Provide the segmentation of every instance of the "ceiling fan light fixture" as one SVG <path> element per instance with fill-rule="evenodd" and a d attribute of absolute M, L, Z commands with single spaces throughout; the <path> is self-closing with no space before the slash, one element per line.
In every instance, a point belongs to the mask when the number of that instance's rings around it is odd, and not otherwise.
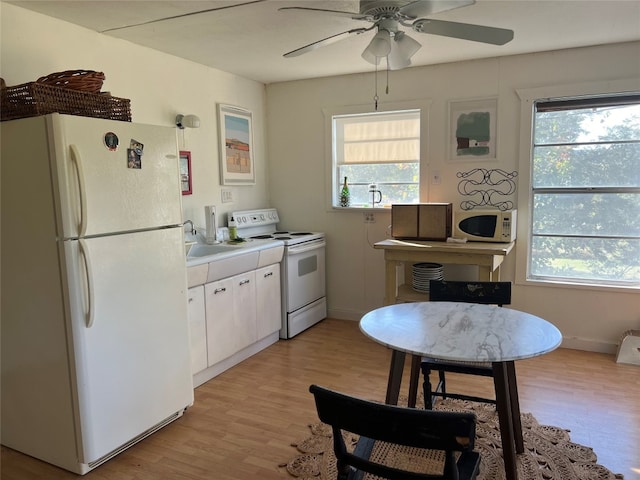
<path fill-rule="evenodd" d="M 367 57 L 373 56 L 376 57 L 386 57 L 390 53 L 391 49 L 391 41 L 390 32 L 384 29 L 380 29 L 373 38 L 363 53 L 363 59 L 366 52 Z"/>
<path fill-rule="evenodd" d="M 400 53 L 407 58 L 410 59 L 422 46 L 419 42 L 400 31 L 395 33 L 394 39 L 394 43 Z M 393 51 L 393 45 L 392 48 Z"/>
<path fill-rule="evenodd" d="M 379 65 L 382 57 L 377 57 L 367 49 L 365 49 L 361 55 L 362 58 L 369 63 L 373 65 Z"/>
<path fill-rule="evenodd" d="M 394 34 L 393 42 L 391 42 L 391 50 L 387 58 L 388 63 L 390 70 L 397 70 L 411 66 L 411 57 L 421 48 L 421 44 L 401 31 L 399 31 Z"/>
<path fill-rule="evenodd" d="M 400 70 L 408 67 L 411 65 L 411 61 L 409 58 L 403 57 L 399 55 L 389 55 L 387 58 L 388 68 L 391 70 Z"/>

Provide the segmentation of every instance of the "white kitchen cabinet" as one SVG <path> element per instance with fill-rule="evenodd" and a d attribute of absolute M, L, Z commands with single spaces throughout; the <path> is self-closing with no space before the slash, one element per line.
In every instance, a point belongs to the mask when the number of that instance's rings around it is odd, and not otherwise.
<path fill-rule="evenodd" d="M 226 358 L 235 352 L 234 338 L 235 332 L 235 328 L 233 320 L 233 311 L 234 307 L 233 298 L 233 287 L 234 277 L 229 278 L 205 284 L 206 333 L 205 337 L 206 339 L 208 355 L 208 367 Z"/>
<path fill-rule="evenodd" d="M 192 375 L 208 367 L 207 356 L 206 324 L 205 309 L 205 297 L 204 286 L 199 286 L 188 289 L 188 316 L 191 351 L 191 369 Z"/>
<path fill-rule="evenodd" d="M 256 294 L 257 316 L 257 338 L 260 339 L 280 330 L 282 325 L 281 310 L 280 264 L 278 263 L 256 270 Z"/>
<path fill-rule="evenodd" d="M 236 261 L 221 265 L 221 260 L 189 267 L 190 324 L 192 324 L 192 358 L 194 387 L 198 386 L 278 341 L 281 324 L 281 299 L 280 272 L 283 247 L 261 251 L 259 255 L 252 255 L 253 263 L 239 261 L 239 257 L 234 257 Z"/>
<path fill-rule="evenodd" d="M 208 366 L 214 365 L 241 350 L 257 340 L 256 317 L 256 291 L 255 272 L 251 271 L 205 285 L 206 325 L 206 336 L 208 356 Z"/>
<path fill-rule="evenodd" d="M 244 274 L 233 277 L 233 307 L 234 349 L 238 351 L 254 343 L 257 339 L 256 316 L 256 275 L 255 270 Z"/>

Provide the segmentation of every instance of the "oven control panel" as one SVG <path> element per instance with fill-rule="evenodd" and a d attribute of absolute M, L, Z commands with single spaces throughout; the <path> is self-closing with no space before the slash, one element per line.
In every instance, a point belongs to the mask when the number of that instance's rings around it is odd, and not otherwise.
<path fill-rule="evenodd" d="M 239 228 L 256 227 L 260 226 L 273 225 L 277 224 L 279 220 L 278 214 L 276 209 L 262 209 L 258 210 L 231 212 L 231 213 Z"/>

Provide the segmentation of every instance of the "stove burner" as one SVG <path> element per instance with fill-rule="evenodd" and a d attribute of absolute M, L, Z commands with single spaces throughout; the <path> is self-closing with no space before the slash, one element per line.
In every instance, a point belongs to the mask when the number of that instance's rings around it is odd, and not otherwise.
<path fill-rule="evenodd" d="M 275 234 L 273 235 L 278 235 L 289 234 L 289 232 L 287 231 L 277 231 L 273 233 Z"/>
<path fill-rule="evenodd" d="M 279 236 L 277 237 L 276 238 L 276 239 L 281 240 L 291 240 L 291 237 L 287 236 Z"/>
<path fill-rule="evenodd" d="M 295 232 L 290 235 L 299 236 L 310 235 L 313 233 L 309 232 Z"/>
<path fill-rule="evenodd" d="M 250 238 L 255 239 L 269 239 L 273 238 L 272 235 L 267 234 L 265 235 L 261 235 L 253 236 Z"/>

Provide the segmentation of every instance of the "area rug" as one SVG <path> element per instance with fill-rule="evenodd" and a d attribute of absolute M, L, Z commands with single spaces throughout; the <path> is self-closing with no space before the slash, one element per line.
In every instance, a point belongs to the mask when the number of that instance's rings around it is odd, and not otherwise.
<path fill-rule="evenodd" d="M 523 480 L 619 480 L 624 478 L 621 474 L 615 474 L 597 463 L 597 456 L 591 448 L 570 442 L 569 431 L 553 426 L 540 425 L 530 413 L 522 413 L 522 422 L 525 453 L 518 455 L 518 479 Z M 452 399 L 445 399 L 436 405 L 436 410 L 451 411 L 473 411 L 477 417 L 475 449 L 481 453 L 481 462 L 478 480 L 505 480 L 505 476 L 497 414 L 493 405 Z M 299 451 L 293 459 L 279 466 L 286 468 L 290 475 L 302 480 L 334 480 L 336 476 L 336 460 L 333 453 L 332 432 L 328 425 L 321 423 L 314 423 L 310 426 L 310 436 L 302 441 L 291 444 Z M 394 460 L 414 462 L 422 460 L 413 455 L 398 454 Z M 357 441 L 357 436 L 349 435 L 345 438 L 352 449 Z M 422 459 L 428 462 L 432 459 Z"/>

